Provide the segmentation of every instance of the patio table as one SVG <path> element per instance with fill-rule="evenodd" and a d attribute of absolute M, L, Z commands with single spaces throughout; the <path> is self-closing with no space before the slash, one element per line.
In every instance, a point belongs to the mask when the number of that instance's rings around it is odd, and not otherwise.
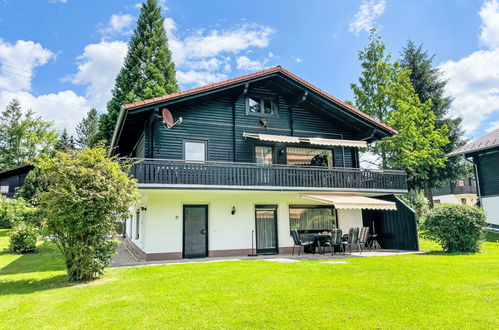
<path fill-rule="evenodd" d="M 319 251 L 319 254 L 324 254 L 324 250 L 325 242 L 326 240 L 331 238 L 331 235 L 329 234 L 310 234 L 308 235 L 309 241 L 312 241 L 313 251 L 314 254 L 317 247 Z M 321 250 L 321 242 L 323 247 L 322 252 Z"/>

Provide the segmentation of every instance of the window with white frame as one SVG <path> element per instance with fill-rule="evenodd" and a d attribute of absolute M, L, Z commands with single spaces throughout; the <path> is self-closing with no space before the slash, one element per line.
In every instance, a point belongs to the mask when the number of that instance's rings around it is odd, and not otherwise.
<path fill-rule="evenodd" d="M 201 140 L 184 140 L 184 159 L 190 161 L 206 161 L 207 157 L 207 141 Z"/>
<path fill-rule="evenodd" d="M 0 187 L 0 194 L 6 194 L 4 195 L 8 194 L 9 190 L 9 186 L 7 185 L 3 185 L 1 186 Z"/>

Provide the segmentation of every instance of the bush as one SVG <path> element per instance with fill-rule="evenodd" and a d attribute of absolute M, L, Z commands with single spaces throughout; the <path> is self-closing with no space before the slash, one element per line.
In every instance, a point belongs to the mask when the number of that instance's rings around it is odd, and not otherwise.
<path fill-rule="evenodd" d="M 486 225 L 486 217 L 484 211 L 475 206 L 452 204 L 441 204 L 430 211 L 423 225 L 423 236 L 430 239 L 434 240 L 441 245 L 444 250 L 448 252 L 478 252 L 485 233 L 484 228 Z"/>
<path fill-rule="evenodd" d="M 17 199 L 1 198 L 0 201 L 0 228 L 11 228 L 16 226 L 20 224 L 29 224 L 34 226 L 38 226 L 39 224 L 37 209 L 33 207 L 28 203 L 21 198 Z"/>
<path fill-rule="evenodd" d="M 38 235 L 37 229 L 33 226 L 29 225 L 20 225 L 11 230 L 10 235 L 10 240 L 9 247 L 12 252 L 17 253 L 25 253 L 34 252 L 36 248 L 36 244 Z"/>

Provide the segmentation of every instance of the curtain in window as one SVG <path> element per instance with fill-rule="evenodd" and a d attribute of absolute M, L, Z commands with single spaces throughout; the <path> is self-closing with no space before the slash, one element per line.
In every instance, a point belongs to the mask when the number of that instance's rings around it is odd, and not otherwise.
<path fill-rule="evenodd" d="M 332 207 L 296 207 L 290 206 L 289 212 L 290 224 L 290 229 L 303 230 L 328 230 L 332 229 L 337 228 L 337 222 L 335 209 Z"/>

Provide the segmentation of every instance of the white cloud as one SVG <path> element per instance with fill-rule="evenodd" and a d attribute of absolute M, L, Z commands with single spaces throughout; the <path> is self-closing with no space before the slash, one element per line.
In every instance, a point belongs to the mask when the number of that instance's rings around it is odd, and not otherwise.
<path fill-rule="evenodd" d="M 111 92 L 114 85 L 116 76 L 121 68 L 127 51 L 127 43 L 120 41 L 116 41 L 110 42 L 102 41 L 99 43 L 87 45 L 84 49 L 83 54 L 78 57 L 78 72 L 75 74 L 66 78 L 68 80 L 76 84 L 86 85 L 86 96 L 90 105 L 102 113 L 105 110 L 106 104 L 111 97 Z"/>
<path fill-rule="evenodd" d="M 499 47 L 499 2 L 496 0 L 492 0 L 484 3 L 479 13 L 482 20 L 481 32 L 480 36 L 480 40 L 482 44 L 491 48 Z"/>
<path fill-rule="evenodd" d="M 492 122 L 489 124 L 489 126 L 486 130 L 487 133 L 489 133 L 497 129 L 499 129 L 499 120 Z"/>
<path fill-rule="evenodd" d="M 51 0 L 48 2 L 55 3 L 66 3 L 70 0 Z"/>
<path fill-rule="evenodd" d="M 124 15 L 117 14 L 113 14 L 108 22 L 104 28 L 100 29 L 100 32 L 104 35 L 109 37 L 119 35 L 127 35 L 132 33 L 131 26 L 134 21 L 134 17 L 128 14 L 122 14 Z"/>
<path fill-rule="evenodd" d="M 214 73 L 203 71 L 194 71 L 196 70 L 183 71 L 177 70 L 177 76 L 176 74 L 177 79 L 180 84 L 205 85 L 206 85 L 227 79 L 227 75 L 219 73 Z"/>
<path fill-rule="evenodd" d="M 386 6 L 386 0 L 362 0 L 361 4 L 358 10 L 354 16 L 353 21 L 349 25 L 349 32 L 351 32 L 358 36 L 362 31 L 368 32 L 372 28 L 375 26 L 375 19 L 383 14 Z"/>
<path fill-rule="evenodd" d="M 241 56 L 236 59 L 237 69 L 243 70 L 254 71 L 260 70 L 264 67 L 264 63 L 262 63 L 258 61 L 249 59 L 247 56 Z"/>
<path fill-rule="evenodd" d="M 293 57 L 293 59 L 294 59 L 296 63 L 300 63 L 304 61 L 303 60 L 301 57 Z"/>
<path fill-rule="evenodd" d="M 18 91 L 31 89 L 31 80 L 34 74 L 34 69 L 45 64 L 56 56 L 49 50 L 44 48 L 41 44 L 30 41 L 19 40 L 14 44 L 10 44 L 0 39 L 0 90 Z"/>
<path fill-rule="evenodd" d="M 499 10 L 495 0 L 485 2 L 480 12 L 483 21 L 480 39 L 483 43 L 487 44 L 492 49 L 475 51 L 466 57 L 455 61 L 450 60 L 440 65 L 440 68 L 443 72 L 443 78 L 447 80 L 446 92 L 454 98 L 451 111 L 452 113 L 463 117 L 463 127 L 468 135 L 472 135 L 484 122 L 490 115 L 499 111 L 499 44 L 495 40 L 496 36 L 489 34 L 496 28 L 487 20 L 492 16 L 491 12 L 495 10 L 495 14 L 499 18 L 498 10 Z"/>

